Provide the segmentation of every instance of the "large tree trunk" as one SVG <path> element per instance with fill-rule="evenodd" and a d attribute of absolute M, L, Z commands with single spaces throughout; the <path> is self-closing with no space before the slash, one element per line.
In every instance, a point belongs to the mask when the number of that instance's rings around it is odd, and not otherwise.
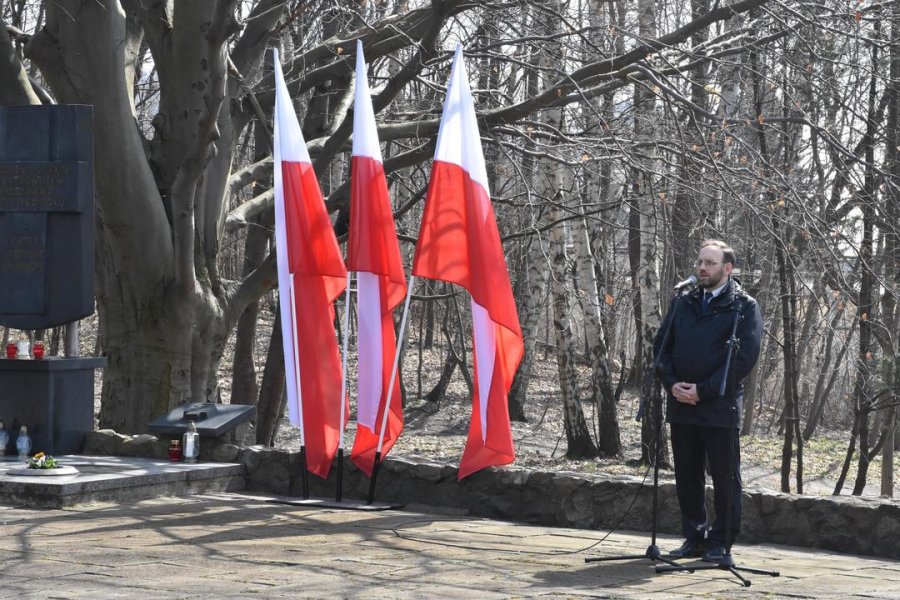
<path fill-rule="evenodd" d="M 30 82 L 27 74 L 17 54 L 5 25 L 0 20 L 0 81 L 5 84 L 0 86 L 0 105 L 37 105 L 41 103 Z"/>
<path fill-rule="evenodd" d="M 262 277 L 246 288 L 225 290 L 215 270 L 216 237 L 223 213 L 224 187 L 231 161 L 230 111 L 219 112 L 226 94 L 225 45 L 234 31 L 233 3 L 175 3 L 170 14 L 162 4 L 149 7 L 111 1 L 85 2 L 70 0 L 49 5 L 46 27 L 33 37 L 27 50 L 62 102 L 88 104 L 94 106 L 94 150 L 96 164 L 103 165 L 103 176 L 96 178 L 97 220 L 97 296 L 103 347 L 109 360 L 104 376 L 100 425 L 124 432 L 142 432 L 147 422 L 183 402 L 216 399 L 216 372 L 228 333 L 245 306 L 270 284 Z M 143 138 L 135 125 L 133 99 L 134 61 L 142 41 L 150 45 L 160 76 L 160 119 L 148 162 Z M 209 153 L 213 141 L 218 140 L 218 152 Z"/>

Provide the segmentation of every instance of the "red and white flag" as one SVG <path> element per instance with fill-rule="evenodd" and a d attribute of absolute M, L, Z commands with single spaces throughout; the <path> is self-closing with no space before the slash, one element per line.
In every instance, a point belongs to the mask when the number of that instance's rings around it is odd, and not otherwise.
<path fill-rule="evenodd" d="M 301 428 L 301 444 L 305 446 L 309 471 L 323 478 L 327 477 L 339 443 L 341 402 L 348 402 L 340 397 L 342 379 L 340 356 L 334 328 L 334 301 L 346 288 L 346 270 L 321 192 L 283 76 L 277 49 L 274 53 L 276 88 L 274 127 L 274 168 L 277 264 L 288 404 L 291 423 Z"/>
<path fill-rule="evenodd" d="M 458 45 L 452 68 L 439 131 L 432 173 L 412 271 L 413 275 L 455 283 L 468 290 L 472 299 L 475 375 L 475 390 L 469 434 L 459 469 L 459 480 L 485 467 L 510 464 L 515 457 L 506 396 L 524 352 L 523 340 L 504 255 L 489 194 L 488 182 L 474 106 L 460 47 Z"/>
<path fill-rule="evenodd" d="M 403 429 L 403 418 L 398 374 L 392 387 L 390 380 L 396 347 L 393 317 L 393 310 L 404 298 L 407 288 L 382 159 L 361 42 L 357 43 L 351 186 L 351 204 L 347 259 L 348 269 L 357 273 L 358 345 L 358 371 L 357 430 L 350 458 L 366 475 L 371 475 L 383 423 L 385 427 L 382 439 L 381 458 L 388 453 Z M 389 409 L 386 422 L 383 415 L 387 405 Z M 386 398 L 391 387 L 391 399 Z"/>

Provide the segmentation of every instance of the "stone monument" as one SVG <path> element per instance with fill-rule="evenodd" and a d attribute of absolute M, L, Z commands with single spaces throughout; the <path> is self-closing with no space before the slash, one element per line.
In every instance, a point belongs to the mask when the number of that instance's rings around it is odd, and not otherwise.
<path fill-rule="evenodd" d="M 94 215 L 92 109 L 89 105 L 0 106 L 0 325 L 20 329 L 43 329 L 69 324 L 94 313 Z M 0 359 L 0 416 L 9 428 L 11 448 L 20 425 L 26 425 L 33 438 L 33 451 L 62 454 L 82 451 L 85 434 L 93 429 L 94 401 L 94 370 L 105 365 L 105 359 L 79 357 L 68 340 L 66 357 L 35 359 Z"/>

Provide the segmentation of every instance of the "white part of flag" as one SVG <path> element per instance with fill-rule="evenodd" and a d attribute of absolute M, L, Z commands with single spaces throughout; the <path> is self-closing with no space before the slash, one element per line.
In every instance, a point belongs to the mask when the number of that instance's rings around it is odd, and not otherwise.
<path fill-rule="evenodd" d="M 484 204 L 490 196 L 488 180 L 474 104 L 462 56 L 462 47 L 457 45 L 451 72 L 434 159 L 461 166 L 473 181 L 482 186 L 485 192 L 479 207 L 482 211 L 478 216 L 480 222 L 485 222 L 489 209 Z M 495 323 L 491 320 L 487 310 L 472 300 L 473 332 L 479 386 L 481 429 L 483 442 L 487 434 L 487 413 L 496 355 L 496 340 Z"/>
<path fill-rule="evenodd" d="M 301 428 L 301 446 L 305 442 L 302 424 L 302 401 L 298 363 L 295 353 L 296 343 L 296 328 L 292 306 L 292 279 L 289 266 L 282 161 L 311 162 L 283 76 L 277 48 L 273 53 L 276 88 L 274 116 L 274 140 L 273 147 L 275 200 L 276 252 L 283 348 L 285 364 L 294 366 L 286 371 L 286 389 L 290 423 Z"/>

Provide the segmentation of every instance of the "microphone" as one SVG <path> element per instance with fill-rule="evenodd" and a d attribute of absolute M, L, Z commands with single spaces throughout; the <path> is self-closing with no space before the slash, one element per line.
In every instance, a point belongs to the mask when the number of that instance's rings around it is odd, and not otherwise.
<path fill-rule="evenodd" d="M 678 291 L 683 289 L 687 287 L 695 285 L 698 281 L 696 276 L 692 274 L 686 279 L 678 283 L 673 287 L 673 291 Z"/>

